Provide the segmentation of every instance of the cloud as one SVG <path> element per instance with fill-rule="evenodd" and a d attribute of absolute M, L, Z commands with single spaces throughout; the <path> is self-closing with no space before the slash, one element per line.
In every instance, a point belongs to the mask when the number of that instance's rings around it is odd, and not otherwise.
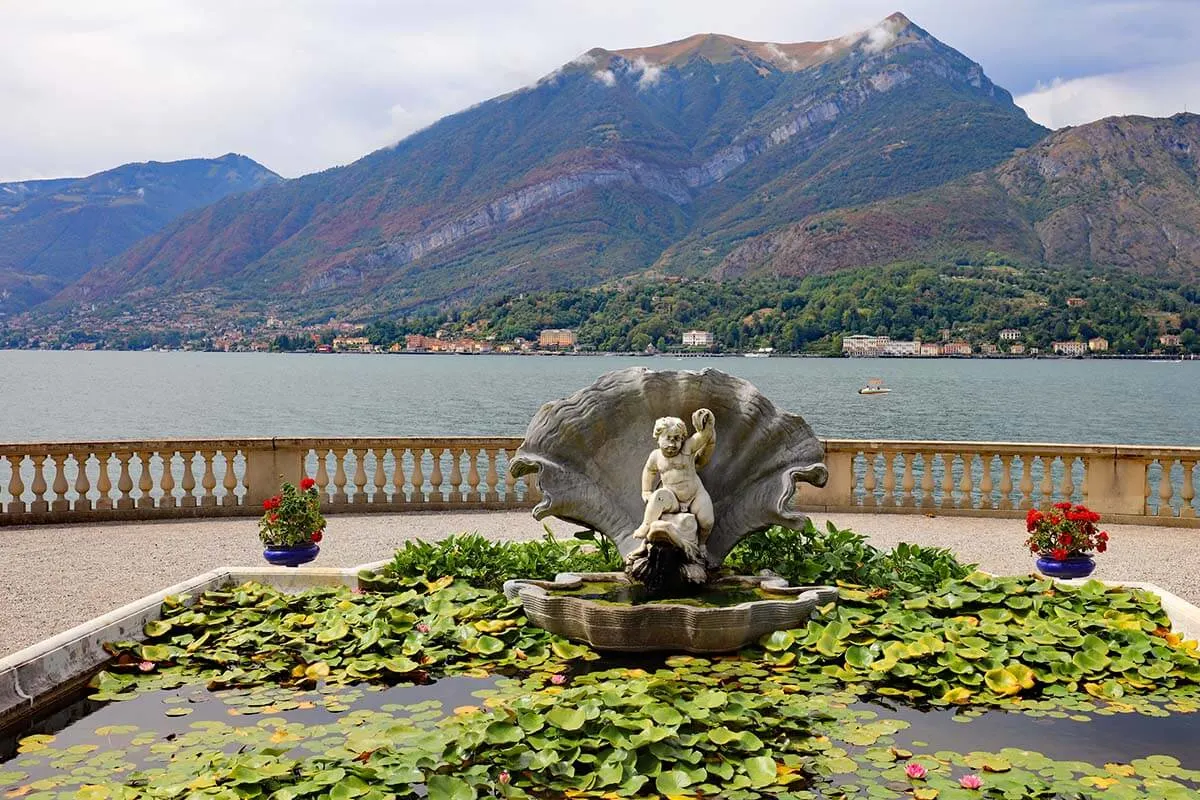
<path fill-rule="evenodd" d="M 789 56 L 774 43 L 768 43 L 765 49 L 774 61 L 781 62 L 786 65 L 791 69 L 795 69 L 799 66 L 799 62 Z M 826 45 L 822 48 L 822 52 L 830 46 Z"/>
<path fill-rule="evenodd" d="M 640 73 L 640 77 L 638 81 L 639 90 L 648 88 L 654 85 L 660 80 L 663 70 L 661 66 L 648 62 L 644 57 L 640 56 L 634 62 L 632 70 L 634 74 Z"/>
<path fill-rule="evenodd" d="M 590 54 L 585 52 L 576 57 L 569 62 L 568 63 L 569 66 L 577 66 L 588 67 L 594 65 L 596 62 L 596 58 Z"/>
<path fill-rule="evenodd" d="M 1016 97 L 1015 102 L 1024 109 L 1033 120 L 1054 129 L 1070 125 L 1077 125 L 1116 115 L 1138 115 L 1165 117 L 1185 110 L 1200 111 L 1200 60 L 1166 67 L 1147 68 L 1067 80 L 1056 78 L 1047 84 L 1039 84 L 1030 92 Z"/>
<path fill-rule="evenodd" d="M 592 73 L 594 78 L 609 87 L 615 86 L 616 82 L 616 77 L 612 70 L 603 70 Z"/>
<path fill-rule="evenodd" d="M 131 161 L 167 160 L 241 152 L 290 177 L 352 161 L 457 111 L 536 82 L 595 46 L 617 49 L 675 41 L 698 32 L 718 32 L 753 41 L 791 42 L 828 40 L 873 27 L 898 8 L 894 0 L 758 0 L 734 5 L 724 0 L 660 0 L 651 7 L 628 0 L 509 0 L 505 3 L 329 0 L 139 0 L 0 2 L 0 110 L 0 182 L 88 174 Z M 1077 90 L 1108 113 L 1189 106 L 1197 76 L 1174 68 L 1195 60 L 1195 42 L 1200 39 L 1200 3 L 1189 0 L 1010 0 L 1004 3 L 973 3 L 967 15 L 960 0 L 909 0 L 903 10 L 916 24 L 983 65 L 990 78 L 1034 105 L 1052 100 L 1062 118 L 1093 114 L 1064 92 Z M 1124 83 L 1111 77 L 1142 69 L 1161 69 L 1162 85 Z M 884 46 L 886 29 L 864 39 L 868 47 Z M 654 83 L 653 69 L 645 69 L 639 82 Z M 1055 92 L 1046 94 L 1056 76 L 1062 79 Z"/>
<path fill-rule="evenodd" d="M 872 27 L 865 32 L 863 50 L 869 53 L 876 53 L 881 52 L 893 43 L 896 39 L 896 31 L 891 23 L 884 22 Z"/>

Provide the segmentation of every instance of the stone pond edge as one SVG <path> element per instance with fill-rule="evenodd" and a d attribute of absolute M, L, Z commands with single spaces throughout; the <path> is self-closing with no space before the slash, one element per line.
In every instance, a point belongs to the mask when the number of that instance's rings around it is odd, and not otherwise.
<path fill-rule="evenodd" d="M 260 582 L 284 591 L 300 591 L 308 588 L 345 586 L 359 588 L 359 573 L 383 568 L 390 560 L 382 560 L 348 568 L 226 567 L 204 573 L 149 595 L 0 659 L 0 736 L 11 729 L 29 715 L 67 699 L 84 686 L 96 669 L 110 658 L 103 648 L 104 641 L 143 640 L 145 623 L 161 617 L 161 606 L 165 596 L 182 594 L 194 595 L 250 581 Z M 1174 629 L 1186 638 L 1200 638 L 1200 608 L 1154 584 L 1128 581 L 1103 581 L 1107 585 L 1145 589 L 1158 595 Z M 1059 581 L 1068 584 L 1082 584 L 1084 580 Z"/>

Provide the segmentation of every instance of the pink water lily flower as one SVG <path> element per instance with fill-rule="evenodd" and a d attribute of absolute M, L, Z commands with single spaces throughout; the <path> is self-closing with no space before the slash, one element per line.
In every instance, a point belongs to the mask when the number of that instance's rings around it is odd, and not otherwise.
<path fill-rule="evenodd" d="M 550 677 L 550 682 L 555 685 L 563 685 L 566 681 L 566 676 L 562 674 L 555 674 Z"/>
<path fill-rule="evenodd" d="M 916 780 L 922 780 L 927 777 L 928 772 L 924 766 L 917 762 L 909 762 L 905 768 L 905 772 L 908 778 Z"/>
<path fill-rule="evenodd" d="M 418 623 L 416 626 L 416 630 L 421 633 L 427 633 L 430 631 L 430 627 L 425 623 Z"/>
<path fill-rule="evenodd" d="M 961 777 L 959 781 L 961 787 L 972 790 L 977 790 L 981 788 L 983 783 L 980 777 L 975 774 L 968 774 Z"/>
<path fill-rule="evenodd" d="M 506 785 L 510 783 L 511 779 L 510 773 L 506 770 L 502 770 L 498 776 L 498 782 L 503 785 Z"/>

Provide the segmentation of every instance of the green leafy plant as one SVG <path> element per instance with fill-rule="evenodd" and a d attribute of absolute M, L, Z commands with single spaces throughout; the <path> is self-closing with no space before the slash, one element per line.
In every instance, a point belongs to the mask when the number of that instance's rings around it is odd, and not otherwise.
<path fill-rule="evenodd" d="M 263 502 L 264 513 L 259 522 L 259 537 L 265 546 L 294 546 L 321 542 L 326 522 L 320 511 L 320 495 L 313 479 L 304 477 L 299 488 L 290 483 L 284 483 L 280 493 Z"/>
<path fill-rule="evenodd" d="M 507 580 L 521 578 L 550 580 L 561 571 L 589 572 L 619 570 L 623 566 L 614 546 L 601 536 L 590 549 L 581 541 L 555 539 L 548 530 L 542 540 L 519 542 L 495 542 L 475 533 L 456 534 L 438 542 L 408 541 L 398 551 L 383 572 L 388 576 L 406 578 L 422 576 L 430 580 L 453 576 L 479 587 L 497 589 Z"/>
<path fill-rule="evenodd" d="M 745 537 L 734 548 L 726 559 L 727 566 L 736 573 L 753 574 L 765 569 L 780 575 L 795 584 L 834 583 L 839 582 L 882 587 L 900 584 L 932 589 L 946 579 L 964 578 L 975 566 L 960 564 L 950 550 L 904 543 L 889 551 L 883 551 L 869 544 L 865 537 L 848 529 L 839 529 L 830 521 L 822 532 L 809 520 L 801 530 L 794 530 L 777 526 Z"/>

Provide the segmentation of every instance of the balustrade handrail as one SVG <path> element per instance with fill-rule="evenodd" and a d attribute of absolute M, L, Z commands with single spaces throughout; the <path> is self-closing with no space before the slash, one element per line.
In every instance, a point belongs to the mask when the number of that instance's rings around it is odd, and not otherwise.
<path fill-rule="evenodd" d="M 535 483 L 509 477 L 506 465 L 523 439 L 510 436 L 258 437 L 0 443 L 0 525 L 260 514 L 262 500 L 276 492 L 281 482 L 313 477 L 324 496 L 326 513 L 386 511 L 528 508 L 540 498 Z M 1028 507 L 1064 500 L 1087 503 L 1111 521 L 1200 527 L 1195 490 L 1200 448 L 1147 445 L 960 441 L 823 439 L 831 479 L 824 489 L 801 485 L 796 504 L 804 510 L 1020 517 Z"/>

